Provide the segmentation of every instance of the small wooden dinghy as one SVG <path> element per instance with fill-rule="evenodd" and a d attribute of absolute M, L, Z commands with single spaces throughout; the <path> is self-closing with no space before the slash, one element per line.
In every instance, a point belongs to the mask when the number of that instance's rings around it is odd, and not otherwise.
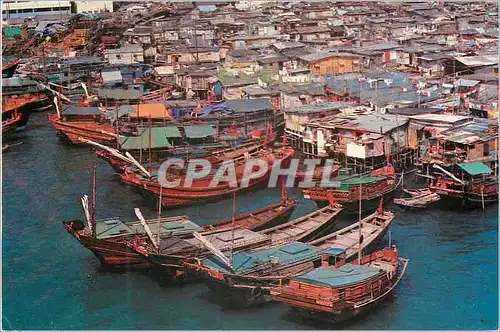
<path fill-rule="evenodd" d="M 313 238 L 335 222 L 335 218 L 342 210 L 342 205 L 335 204 L 334 206 L 330 205 L 314 211 L 306 215 L 296 219 L 262 231 L 261 233 L 271 237 L 272 246 L 280 245 L 296 241 L 307 241 Z"/>
<path fill-rule="evenodd" d="M 357 256 L 359 248 L 359 242 L 360 226 L 363 239 L 361 242 L 361 248 L 363 252 L 368 252 L 376 246 L 386 233 L 394 217 L 394 213 L 387 211 L 378 211 L 353 224 L 333 233 L 308 243 L 309 244 L 321 249 L 337 248 L 345 250 L 346 257 L 347 261 L 353 259 Z"/>
<path fill-rule="evenodd" d="M 420 189 L 404 189 L 405 193 L 406 193 L 412 196 L 408 198 L 394 198 L 393 201 L 395 204 L 406 207 L 415 208 L 425 208 L 432 203 L 439 201 L 442 198 L 436 193 L 434 193 L 427 188 Z"/>
<path fill-rule="evenodd" d="M 279 223 L 288 220 L 296 206 L 296 200 L 292 198 L 284 198 L 280 202 L 272 204 L 247 213 L 244 213 L 234 217 L 234 221 L 232 217 L 231 217 L 214 222 L 203 226 L 204 230 L 219 230 L 227 228 L 231 228 L 233 224 L 237 227 L 241 227 L 255 231 L 261 230 Z"/>

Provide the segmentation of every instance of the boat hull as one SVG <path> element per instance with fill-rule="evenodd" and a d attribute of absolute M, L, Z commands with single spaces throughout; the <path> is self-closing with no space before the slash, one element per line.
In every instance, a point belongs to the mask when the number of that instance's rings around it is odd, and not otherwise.
<path fill-rule="evenodd" d="M 352 319 L 358 316 L 362 315 L 367 314 L 373 310 L 383 302 L 394 294 L 391 292 L 381 298 L 377 301 L 360 308 L 354 308 L 352 307 L 344 308 L 340 310 L 332 312 L 328 312 L 316 311 L 293 307 L 291 309 L 292 312 L 298 314 L 302 318 L 308 320 L 321 321 L 329 323 L 338 324 Z"/>
<path fill-rule="evenodd" d="M 148 268 L 152 265 L 147 259 L 125 243 L 98 239 L 84 233 L 73 230 L 69 224 L 65 223 L 65 226 L 68 232 L 74 236 L 80 243 L 84 247 L 90 250 L 98 259 L 104 268 L 113 269 L 141 269 Z"/>
<path fill-rule="evenodd" d="M 112 126 L 89 121 L 64 122 L 59 120 L 56 114 L 48 114 L 48 118 L 50 122 L 56 130 L 57 135 L 65 139 L 70 143 L 75 145 L 86 144 L 79 139 L 81 138 L 87 139 L 106 145 L 110 145 L 116 141 L 114 134 L 115 130 Z"/>
<path fill-rule="evenodd" d="M 245 287 L 235 287 L 231 285 L 231 281 L 219 281 L 213 278 L 203 277 L 203 282 L 224 306 L 242 308 L 263 304 L 272 301 L 269 288 L 266 288 L 265 284 L 251 286 L 245 285 Z M 243 284 L 248 284 L 243 280 L 238 280 Z M 239 282 L 236 279 L 234 282 Z"/>

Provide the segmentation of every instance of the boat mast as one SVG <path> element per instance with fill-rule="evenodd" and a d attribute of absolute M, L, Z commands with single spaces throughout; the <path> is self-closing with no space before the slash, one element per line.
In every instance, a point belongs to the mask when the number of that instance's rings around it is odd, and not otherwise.
<path fill-rule="evenodd" d="M 92 232 L 92 237 L 96 237 L 96 187 L 96 164 L 93 165 L 92 186 L 92 210 L 91 214 Z"/>
<path fill-rule="evenodd" d="M 361 265 L 362 245 L 362 186 L 361 177 L 360 175 L 359 195 L 359 239 L 358 258 L 358 264 Z"/>
<path fill-rule="evenodd" d="M 231 238 L 231 252 L 230 261 L 232 265 L 233 256 L 234 244 L 234 240 L 235 222 L 236 204 L 236 193 L 234 190 L 233 195 L 233 200 L 232 219 L 232 224 L 231 229 L 232 227 Z"/>
<path fill-rule="evenodd" d="M 158 214 L 157 233 L 157 244 L 159 247 L 160 239 L 161 219 L 162 201 L 162 192 L 163 186 L 160 185 L 160 192 L 158 204 Z"/>
<path fill-rule="evenodd" d="M 119 135 L 119 125 L 118 121 L 119 117 L 119 108 L 117 104 L 115 104 L 116 116 L 115 124 L 116 128 L 116 135 Z M 118 151 L 120 147 L 120 143 L 118 137 L 116 139 L 116 148 Z"/>
<path fill-rule="evenodd" d="M 149 168 L 150 178 L 152 175 L 152 119 L 150 114 L 149 119 Z"/>

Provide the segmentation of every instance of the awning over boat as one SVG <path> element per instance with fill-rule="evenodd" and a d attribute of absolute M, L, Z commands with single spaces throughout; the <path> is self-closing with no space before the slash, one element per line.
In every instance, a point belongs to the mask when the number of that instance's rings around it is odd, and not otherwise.
<path fill-rule="evenodd" d="M 381 273 L 379 269 L 347 263 L 339 268 L 338 269 L 321 267 L 313 270 L 300 276 L 294 277 L 291 279 L 297 281 L 319 286 L 328 287 L 337 287 L 350 285 L 366 281 L 380 274 Z"/>
<path fill-rule="evenodd" d="M 176 126 L 168 126 L 160 128 L 164 130 L 164 131 L 163 135 L 168 138 L 178 138 L 182 137 L 181 133 L 178 127 Z"/>
<path fill-rule="evenodd" d="M 173 147 L 168 140 L 169 137 L 181 137 L 177 127 L 153 127 L 151 134 L 151 148 L 168 148 Z M 125 150 L 149 149 L 150 143 L 150 138 L 149 132 L 150 128 L 144 128 L 139 136 L 120 136 L 119 141 L 120 147 Z"/>
<path fill-rule="evenodd" d="M 135 110 L 129 114 L 131 118 L 132 117 L 148 118 L 150 117 L 153 119 L 171 119 L 171 115 L 167 110 L 164 104 L 155 103 L 153 104 L 143 104 L 133 105 Z"/>
<path fill-rule="evenodd" d="M 98 107 L 83 107 L 75 106 L 71 105 L 64 108 L 62 113 L 65 115 L 95 115 L 100 113 Z"/>
<path fill-rule="evenodd" d="M 378 182 L 384 179 L 384 177 L 372 176 L 366 176 L 358 177 L 360 176 L 356 176 L 343 180 L 341 180 L 342 185 L 363 185 Z"/>
<path fill-rule="evenodd" d="M 215 131 L 213 127 L 209 125 L 194 125 L 192 126 L 185 126 L 184 128 L 186 136 L 186 137 L 191 138 L 202 138 L 215 135 Z"/>
<path fill-rule="evenodd" d="M 283 265 L 290 264 L 291 261 L 296 263 L 302 260 L 306 261 L 319 256 L 319 252 L 316 247 L 299 242 L 293 242 L 276 248 L 259 250 L 251 252 L 238 252 L 233 255 L 232 262 L 232 268 L 234 272 L 242 273 L 250 273 L 271 262 L 273 258 Z M 217 257 L 213 256 L 203 260 L 203 265 L 208 268 L 217 271 L 225 273 L 230 272 L 226 266 L 221 263 Z"/>
<path fill-rule="evenodd" d="M 480 82 L 480 81 L 464 79 L 460 79 L 454 83 L 455 86 L 460 87 L 473 87 L 479 84 Z"/>
<path fill-rule="evenodd" d="M 471 175 L 490 174 L 492 171 L 488 166 L 483 163 L 479 162 L 474 162 L 470 163 L 462 163 L 457 165 L 464 171 Z"/>

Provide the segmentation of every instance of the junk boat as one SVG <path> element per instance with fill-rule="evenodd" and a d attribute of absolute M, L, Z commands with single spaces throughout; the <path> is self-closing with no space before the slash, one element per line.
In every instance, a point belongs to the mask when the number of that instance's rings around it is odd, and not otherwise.
<path fill-rule="evenodd" d="M 361 198 L 364 209 L 374 211 L 378 202 L 382 196 L 392 193 L 396 188 L 398 184 L 396 180 L 395 171 L 392 166 L 388 166 L 371 171 L 369 174 L 360 175 L 353 174 L 351 169 L 342 168 L 338 172 L 338 176 L 330 180 L 333 182 L 338 181 L 338 186 L 335 188 L 305 188 L 302 190 L 304 198 L 314 200 L 318 206 L 323 206 L 327 204 L 331 197 L 338 203 L 343 205 L 345 210 L 349 212 L 357 211 L 358 202 L 360 198 L 359 191 L 362 187 L 362 194 Z"/>
<path fill-rule="evenodd" d="M 293 307 L 294 311 L 309 318 L 337 323 L 354 317 L 371 309 L 391 295 L 405 273 L 409 260 L 398 257 L 397 248 L 393 247 L 389 249 L 383 249 L 361 258 L 358 262 L 346 263 L 345 254 L 342 249 L 333 248 L 323 252 L 320 265 L 308 272 L 281 281 L 279 286 L 271 290 L 271 295 L 273 300 L 287 304 Z"/>
<path fill-rule="evenodd" d="M 432 192 L 438 194 L 445 203 L 447 202 L 454 206 L 458 203 L 465 208 L 482 207 L 483 209 L 487 205 L 498 201 L 498 178 L 490 173 L 493 171 L 486 165 L 480 162 L 474 162 L 472 163 L 460 163 L 455 166 L 449 171 L 437 165 L 433 165 L 441 175 L 438 175 L 429 187 Z"/>
<path fill-rule="evenodd" d="M 280 161 L 281 167 L 286 167 L 295 153 L 292 148 L 285 147 L 282 149 L 263 149 L 254 154 L 252 158 L 259 158 L 265 161 L 269 166 L 267 172 L 259 177 L 250 179 L 247 186 L 241 186 L 244 171 L 245 159 L 235 165 L 236 186 L 231 187 L 229 182 L 223 182 L 213 186 L 211 184 L 216 174 L 216 170 L 202 178 L 196 179 L 188 186 L 183 185 L 185 177 L 182 173 L 178 174 L 170 172 L 166 174 L 169 176 L 169 181 L 174 181 L 179 180 L 179 184 L 175 187 L 171 188 L 164 188 L 159 185 L 158 180 L 152 177 L 146 178 L 138 173 L 133 173 L 127 172 L 119 176 L 123 181 L 138 186 L 144 196 L 151 198 L 155 201 L 161 197 L 162 206 L 173 207 L 193 204 L 199 202 L 215 201 L 239 192 L 246 191 L 263 184 L 268 180 L 271 173 L 273 163 Z"/>
<path fill-rule="evenodd" d="M 150 266 L 150 261 L 136 251 L 134 243 L 151 242 L 143 221 L 123 222 L 116 218 L 95 221 L 95 226 L 88 220 L 87 225 L 81 220 L 64 221 L 65 229 L 76 238 L 83 246 L 92 251 L 104 266 L 115 268 L 144 268 Z M 286 198 L 280 202 L 272 204 L 252 212 L 236 216 L 235 228 L 243 227 L 260 228 L 267 224 L 283 221 L 289 218 L 295 207 L 295 200 Z M 145 223 L 152 234 L 158 235 L 161 242 L 165 238 L 192 238 L 194 231 L 202 231 L 203 228 L 192 222 L 185 216 L 174 217 L 146 220 Z M 204 225 L 205 229 L 215 229 L 226 224 L 226 219 Z M 88 199 L 85 195 L 82 199 L 84 211 L 88 211 Z"/>

